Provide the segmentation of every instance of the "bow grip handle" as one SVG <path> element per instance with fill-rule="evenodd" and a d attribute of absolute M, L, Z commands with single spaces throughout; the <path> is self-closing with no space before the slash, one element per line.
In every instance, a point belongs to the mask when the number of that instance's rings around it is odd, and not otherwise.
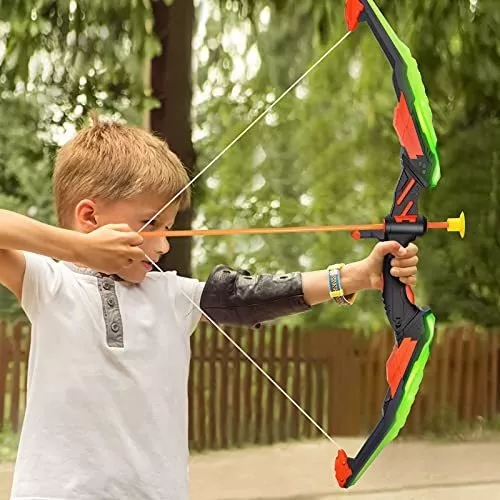
<path fill-rule="evenodd" d="M 402 283 L 398 277 L 394 277 L 391 273 L 391 262 L 394 257 L 393 255 L 385 255 L 383 263 L 383 288 L 382 295 L 384 306 L 386 313 L 399 345 L 400 341 L 405 335 L 405 327 L 410 324 L 414 317 L 420 312 L 420 308 L 415 305 L 413 291 L 411 287 Z"/>

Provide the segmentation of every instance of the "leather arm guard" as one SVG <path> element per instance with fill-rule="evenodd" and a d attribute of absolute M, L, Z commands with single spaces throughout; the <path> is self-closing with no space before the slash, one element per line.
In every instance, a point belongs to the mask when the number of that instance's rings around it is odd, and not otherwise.
<path fill-rule="evenodd" d="M 217 323 L 231 325 L 242 325 L 259 327 L 261 322 L 271 320 L 288 315 L 307 311 L 312 308 L 305 301 L 302 286 L 302 278 L 300 272 L 277 276 L 264 274 L 253 276 L 246 271 L 236 271 L 224 265 L 219 265 L 214 268 L 205 284 L 200 301 L 200 308 Z"/>

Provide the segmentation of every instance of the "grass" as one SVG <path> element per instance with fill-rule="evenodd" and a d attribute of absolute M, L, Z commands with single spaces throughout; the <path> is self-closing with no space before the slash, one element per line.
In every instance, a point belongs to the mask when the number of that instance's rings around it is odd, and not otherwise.
<path fill-rule="evenodd" d="M 17 450 L 19 442 L 19 435 L 14 433 L 9 429 L 4 429 L 0 434 L 0 463 L 5 462 L 12 462 L 16 459 Z"/>

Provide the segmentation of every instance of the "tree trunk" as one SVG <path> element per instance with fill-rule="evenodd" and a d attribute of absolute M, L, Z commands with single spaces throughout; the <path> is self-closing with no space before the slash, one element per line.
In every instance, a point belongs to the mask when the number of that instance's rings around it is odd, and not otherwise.
<path fill-rule="evenodd" d="M 162 0 L 154 0 L 152 4 L 154 19 L 154 30 L 161 44 L 161 54 L 153 59 L 151 65 L 151 84 L 154 97 L 160 101 L 160 107 L 152 110 L 150 114 L 150 128 L 152 132 L 166 140 L 170 147 L 179 157 L 192 176 L 194 172 L 196 157 L 192 141 L 191 114 L 192 92 L 192 41 L 195 15 L 193 0 L 176 0 L 169 6 Z M 191 276 L 191 253 L 192 243 L 191 238 L 174 238 L 170 241 L 171 251 L 160 260 L 160 267 L 164 270 L 175 270 L 182 276 Z M 193 209 L 189 209 L 177 215 L 175 229 L 190 229 L 193 216 Z"/>

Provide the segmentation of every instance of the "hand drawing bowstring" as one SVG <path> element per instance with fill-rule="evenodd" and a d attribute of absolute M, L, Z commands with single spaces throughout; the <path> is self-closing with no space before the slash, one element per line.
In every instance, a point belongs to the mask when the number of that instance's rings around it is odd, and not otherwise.
<path fill-rule="evenodd" d="M 218 161 L 257 124 L 285 97 L 293 90 L 320 64 L 338 47 L 345 41 L 351 32 L 349 30 L 345 35 L 324 52 L 322 56 L 317 60 L 293 83 L 260 114 L 199 172 L 171 199 L 147 222 L 137 231 L 140 233 L 145 230 L 148 225 L 165 211 L 169 207 L 198 179 Z M 201 308 L 186 292 L 182 291 L 183 294 L 188 300 L 220 333 L 290 402 L 307 420 L 315 426 L 317 430 L 331 442 L 335 446 L 340 449 L 340 446 L 315 419 L 294 400 L 262 367 L 210 317 L 204 312 Z M 164 272 L 153 260 L 146 255 L 147 258 L 158 271 Z"/>

